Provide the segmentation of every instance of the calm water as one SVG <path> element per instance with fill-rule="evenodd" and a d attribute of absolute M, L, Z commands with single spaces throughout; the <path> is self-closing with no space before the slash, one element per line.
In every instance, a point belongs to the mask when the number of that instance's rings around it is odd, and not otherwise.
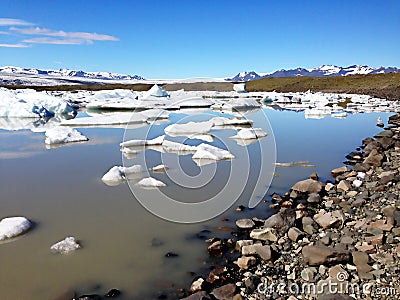
<path fill-rule="evenodd" d="M 0 170 L 1 200 L 0 218 L 16 215 L 25 216 L 36 223 L 33 230 L 16 240 L 0 245 L 0 299 L 52 299 L 70 288 L 80 293 L 104 293 L 111 288 L 119 288 L 124 293 L 122 299 L 149 299 L 157 296 L 157 291 L 175 287 L 188 287 L 192 278 L 187 271 L 199 271 L 207 257 L 204 242 L 192 236 L 201 230 L 208 229 L 213 231 L 212 235 L 226 235 L 228 232 L 217 230 L 221 226 L 234 228 L 234 219 L 246 216 L 266 217 L 270 214 L 267 204 L 261 203 L 254 209 L 239 213 L 234 210 L 241 203 L 247 203 L 259 173 L 250 168 L 249 183 L 241 198 L 221 216 L 206 222 L 194 224 L 179 224 L 163 220 L 148 212 L 133 196 L 127 184 L 111 187 L 105 185 L 100 178 L 111 166 L 123 164 L 118 144 L 123 140 L 124 129 L 83 128 L 79 130 L 91 140 L 87 143 L 73 144 L 46 150 L 43 133 L 35 133 L 28 130 L 14 131 L 0 130 Z M 268 116 L 276 141 L 277 162 L 308 161 L 317 167 L 313 169 L 300 167 L 276 168 L 271 187 L 267 192 L 268 177 L 263 193 L 286 192 L 291 185 L 315 171 L 324 179 L 329 178 L 330 170 L 341 164 L 346 153 L 355 149 L 363 139 L 380 131 L 375 125 L 379 115 L 385 122 L 390 114 L 378 113 L 350 115 L 345 119 L 328 118 L 317 120 L 304 118 L 304 114 L 285 111 L 264 110 L 246 116 L 255 121 L 254 126 L 270 131 L 265 121 L 263 112 Z M 169 185 L 163 190 L 165 194 L 177 196 L 181 202 L 202 201 L 215 194 L 223 188 L 230 176 L 233 181 L 237 175 L 229 172 L 246 166 L 248 158 L 255 166 L 262 160 L 272 164 L 274 156 L 272 133 L 261 141 L 270 152 L 260 152 L 260 147 L 256 143 L 247 147 L 239 146 L 228 137 L 234 134 L 233 130 L 212 131 L 216 138 L 213 144 L 227 148 L 237 157 L 232 161 L 223 161 L 199 168 L 188 155 L 179 156 L 150 150 L 139 153 L 134 159 L 124 159 L 124 164 L 140 162 L 145 159 L 148 166 L 155 166 L 163 160 L 171 167 L 170 177 L 184 182 L 184 175 L 214 174 L 208 186 L 194 190 L 186 190 L 175 186 L 165 173 L 153 176 L 164 181 Z M 51 253 L 49 246 L 71 234 L 81 241 L 83 248 L 70 255 L 56 255 Z M 128 131 L 127 138 L 143 135 L 149 128 L 144 127 Z M 154 137 L 160 134 L 167 123 L 151 129 L 149 136 Z M 154 237 L 164 243 L 156 248 L 150 245 Z M 175 258 L 163 257 L 168 252 L 176 252 L 180 256 Z M 185 116 L 181 114 L 173 114 L 170 119 L 174 122 Z M 204 114 L 189 120 L 205 120 Z M 222 216 L 228 217 L 232 221 L 222 222 Z M 148 198 L 155 191 L 146 191 Z M 174 138 L 176 142 L 184 138 Z"/>

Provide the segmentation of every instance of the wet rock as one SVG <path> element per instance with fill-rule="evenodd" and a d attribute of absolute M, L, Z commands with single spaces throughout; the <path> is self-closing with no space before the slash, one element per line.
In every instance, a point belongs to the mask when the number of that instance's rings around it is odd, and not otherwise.
<path fill-rule="evenodd" d="M 318 181 L 319 179 L 318 175 L 316 174 L 318 173 L 313 172 L 309 177 L 310 179 Z"/>
<path fill-rule="evenodd" d="M 231 300 L 235 294 L 236 290 L 236 288 L 235 284 L 229 283 L 231 284 L 227 284 L 213 290 L 212 294 L 216 299 L 221 300 Z"/>
<path fill-rule="evenodd" d="M 321 198 L 319 194 L 317 193 L 310 193 L 307 199 L 308 204 L 309 203 L 319 203 L 321 202 Z"/>
<path fill-rule="evenodd" d="M 112 289 L 106 293 L 104 297 L 109 298 L 115 298 L 121 295 L 121 292 L 117 289 Z"/>
<path fill-rule="evenodd" d="M 218 257 L 222 256 L 223 252 L 222 251 L 222 242 L 219 240 L 214 242 L 209 246 L 208 245 L 207 251 L 209 255 L 213 256 Z"/>
<path fill-rule="evenodd" d="M 250 232 L 250 236 L 251 238 L 259 240 L 276 242 L 278 240 L 278 236 L 276 230 L 273 228 L 267 227 L 269 228 L 255 229 Z"/>
<path fill-rule="evenodd" d="M 331 171 L 331 174 L 333 178 L 336 178 L 337 176 L 349 171 L 350 171 L 349 167 L 345 166 L 341 166 L 343 167 L 336 168 Z"/>
<path fill-rule="evenodd" d="M 253 266 L 256 262 L 256 258 L 252 256 L 241 256 L 243 257 L 239 257 L 235 262 L 241 270 L 242 269 L 247 269 L 251 266 Z"/>
<path fill-rule="evenodd" d="M 235 249 L 239 251 L 241 251 L 242 247 L 245 246 L 252 245 L 254 243 L 253 240 L 238 240 L 236 243 Z"/>
<path fill-rule="evenodd" d="M 350 260 L 350 254 L 346 251 L 338 250 L 334 248 L 322 246 L 306 246 L 302 248 L 302 254 L 304 263 L 313 266 L 317 266 L 323 264 L 345 263 Z"/>
<path fill-rule="evenodd" d="M 241 229 L 252 229 L 255 225 L 254 221 L 253 221 L 250 219 L 240 219 L 236 221 L 236 226 Z"/>
<path fill-rule="evenodd" d="M 301 237 L 305 235 L 301 230 L 296 227 L 291 227 L 288 232 L 288 236 L 292 241 L 297 242 Z"/>
<path fill-rule="evenodd" d="M 211 271 L 210 271 L 209 275 L 206 282 L 213 283 L 218 280 L 225 280 L 224 275 L 227 271 L 227 268 L 225 267 L 216 267 L 216 268 Z"/>
<path fill-rule="evenodd" d="M 293 185 L 291 189 L 297 192 L 304 193 L 319 193 L 325 185 L 321 182 L 311 179 L 308 179 L 297 182 L 294 186 Z"/>
<path fill-rule="evenodd" d="M 182 300 L 211 300 L 211 298 L 209 294 L 206 292 L 204 291 L 200 291 L 185 298 L 180 299 Z"/>

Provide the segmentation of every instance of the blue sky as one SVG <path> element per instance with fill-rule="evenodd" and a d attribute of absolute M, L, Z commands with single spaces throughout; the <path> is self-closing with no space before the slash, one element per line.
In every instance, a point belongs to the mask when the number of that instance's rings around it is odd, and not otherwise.
<path fill-rule="evenodd" d="M 137 74 L 151 78 L 223 77 L 246 71 L 268 72 L 283 68 L 316 67 L 326 63 L 344 66 L 356 64 L 375 66 L 400 66 L 400 0 L 386 1 L 234 1 L 185 0 L 179 1 L 105 1 L 46 0 L 36 1 L 2 0 L 0 14 L 0 65 L 10 65 L 48 69 L 68 68 L 89 71 L 107 71 L 130 74 Z"/>

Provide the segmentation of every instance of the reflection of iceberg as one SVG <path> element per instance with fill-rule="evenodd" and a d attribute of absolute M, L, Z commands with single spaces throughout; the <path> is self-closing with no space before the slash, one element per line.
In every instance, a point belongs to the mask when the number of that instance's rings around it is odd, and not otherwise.
<path fill-rule="evenodd" d="M 209 121 L 213 123 L 214 124 L 213 127 L 221 127 L 223 128 L 228 127 L 233 128 L 233 126 L 251 126 L 253 123 L 253 121 L 245 118 L 236 118 L 238 117 L 233 118 L 219 117 L 215 117 L 209 120 Z"/>
<path fill-rule="evenodd" d="M 50 128 L 60 125 L 62 119 L 60 117 L 46 118 L 35 119 L 31 118 L 0 118 L 0 129 L 8 130 L 12 131 L 21 130 L 30 130 L 34 132 L 43 132 Z"/>
<path fill-rule="evenodd" d="M 347 117 L 347 113 L 345 112 L 332 112 L 331 117 L 338 118 L 345 118 Z"/>

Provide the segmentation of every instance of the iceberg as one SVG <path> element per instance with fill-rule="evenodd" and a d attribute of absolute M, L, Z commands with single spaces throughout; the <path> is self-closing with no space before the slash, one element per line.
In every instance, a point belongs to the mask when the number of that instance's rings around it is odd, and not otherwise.
<path fill-rule="evenodd" d="M 267 133 L 265 132 L 260 128 L 245 128 L 243 129 L 242 129 L 235 135 L 230 138 L 235 139 L 256 139 L 261 138 L 267 136 Z"/>
<path fill-rule="evenodd" d="M 196 152 L 194 153 L 192 158 L 195 160 L 205 159 L 208 160 L 215 160 L 213 161 L 228 159 L 233 159 L 234 157 L 235 156 L 228 151 L 211 145 L 203 143 L 196 147 Z"/>
<path fill-rule="evenodd" d="M 120 146 L 123 147 L 130 147 L 141 146 L 156 145 L 160 145 L 163 143 L 165 136 L 166 135 L 162 135 L 160 136 L 150 140 L 130 140 L 120 143 Z"/>
<path fill-rule="evenodd" d="M 171 136 L 184 136 L 202 134 L 208 134 L 214 124 L 209 121 L 205 121 L 207 122 L 190 122 L 183 124 L 172 124 L 168 126 L 164 129 L 165 133 Z"/>
<path fill-rule="evenodd" d="M 242 83 L 238 84 L 234 84 L 233 87 L 234 91 L 238 92 L 239 93 L 245 93 L 246 91 L 246 85 L 245 83 Z"/>
<path fill-rule="evenodd" d="M 188 154 L 195 153 L 197 150 L 197 146 L 192 146 L 180 143 L 167 140 L 164 140 L 162 144 L 162 147 L 164 151 L 169 153 Z"/>
<path fill-rule="evenodd" d="M 45 138 L 45 143 L 49 145 L 52 144 L 60 144 L 64 143 L 77 142 L 88 141 L 87 137 L 83 135 L 75 129 L 66 127 L 62 127 L 58 126 L 53 128 L 49 129 L 45 132 L 46 140 Z"/>
<path fill-rule="evenodd" d="M 256 108 L 260 108 L 261 106 L 256 100 L 249 98 L 236 98 L 228 101 L 222 101 L 213 105 L 211 108 L 213 109 L 222 110 L 233 110 L 231 111 L 240 110 L 244 110 Z"/>
<path fill-rule="evenodd" d="M 122 183 L 124 181 L 130 179 L 140 178 L 141 177 L 142 167 L 139 165 L 134 165 L 130 167 L 115 166 L 110 169 L 107 173 L 103 175 L 102 180 L 105 184 L 112 186 L 118 185 Z"/>
<path fill-rule="evenodd" d="M 165 172 L 169 169 L 168 168 L 166 165 L 162 164 L 158 165 L 152 168 L 152 171 L 155 172 Z"/>
<path fill-rule="evenodd" d="M 163 97 L 168 97 L 169 95 L 168 93 L 159 86 L 156 83 L 153 87 L 144 94 L 143 99 L 153 99 L 154 97 L 158 98 Z"/>
<path fill-rule="evenodd" d="M 58 242 L 50 247 L 51 251 L 57 253 L 63 254 L 67 254 L 80 248 L 81 248 L 80 244 L 78 243 L 74 237 L 67 237 L 63 240 Z"/>
<path fill-rule="evenodd" d="M 153 188 L 164 187 L 167 185 L 164 183 L 163 182 L 151 177 L 146 177 L 148 178 L 144 178 L 137 183 L 138 186 L 145 188 Z"/>
<path fill-rule="evenodd" d="M 26 232 L 30 229 L 32 225 L 30 221 L 24 217 L 7 217 L 9 218 L 5 218 L 0 221 L 0 241 L 1 241 L 15 237 L 20 235 Z"/>
<path fill-rule="evenodd" d="M 214 124 L 213 127 L 221 127 L 233 125 L 244 126 L 249 126 L 253 124 L 253 121 L 248 119 L 242 118 L 236 118 L 238 117 L 233 118 L 219 117 L 215 117 L 209 120 L 209 121 L 213 123 Z"/>

